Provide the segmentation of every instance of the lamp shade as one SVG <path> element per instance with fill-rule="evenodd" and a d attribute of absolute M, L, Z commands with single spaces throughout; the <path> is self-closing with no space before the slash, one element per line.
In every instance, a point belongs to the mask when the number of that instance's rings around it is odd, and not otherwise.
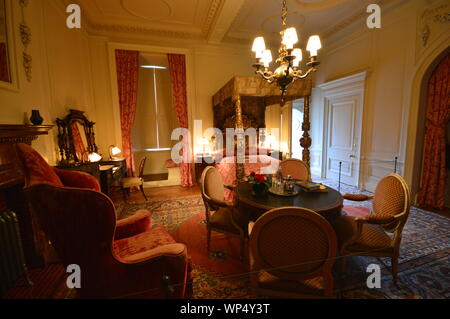
<path fill-rule="evenodd" d="M 307 50 L 310 52 L 311 56 L 317 56 L 317 51 L 322 48 L 322 47 L 319 35 L 314 35 L 310 37 L 307 46 Z"/>
<path fill-rule="evenodd" d="M 262 54 L 266 48 L 264 38 L 262 37 L 256 37 L 253 43 L 252 51 L 255 52 L 257 58 L 262 58 Z"/>
<path fill-rule="evenodd" d="M 296 44 L 298 42 L 298 38 L 297 33 L 295 28 L 291 27 L 292 28 L 289 28 L 284 31 L 282 43 L 286 46 L 287 49 L 292 49 L 295 43 Z"/>
<path fill-rule="evenodd" d="M 302 60 L 302 50 L 300 49 L 295 49 L 292 51 L 292 55 L 296 57 L 295 58 L 293 62 L 293 65 L 297 68 Z"/>
<path fill-rule="evenodd" d="M 261 59 L 265 67 L 269 67 L 269 66 L 272 61 L 272 54 L 270 50 L 264 50 L 263 54 Z"/>
<path fill-rule="evenodd" d="M 97 153 L 93 152 L 88 155 L 89 161 L 90 162 L 98 162 L 102 160 L 102 156 Z"/>
<path fill-rule="evenodd" d="M 110 159 L 115 160 L 116 160 L 121 158 L 122 152 L 120 148 L 114 145 L 110 145 L 109 147 Z"/>

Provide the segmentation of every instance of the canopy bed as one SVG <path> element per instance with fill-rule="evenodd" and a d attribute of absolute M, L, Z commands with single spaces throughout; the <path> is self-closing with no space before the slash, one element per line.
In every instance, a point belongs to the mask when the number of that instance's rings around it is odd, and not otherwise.
<path fill-rule="evenodd" d="M 278 87 L 268 83 L 260 77 L 253 76 L 249 77 L 239 76 L 235 76 L 218 91 L 213 97 L 214 126 L 220 129 L 224 135 L 226 128 L 240 128 L 245 130 L 252 127 L 258 130 L 266 127 L 265 122 L 265 110 L 266 106 L 277 104 L 281 104 L 301 98 L 304 98 L 304 116 L 302 128 L 304 133 L 300 143 L 303 148 L 303 159 L 309 166 L 310 162 L 310 154 L 311 138 L 309 134 L 310 127 L 309 112 L 312 87 L 312 81 L 309 79 L 297 80 L 290 86 L 285 95 L 284 101 L 280 103 L 282 93 Z M 248 170 L 244 163 L 237 163 L 231 166 L 228 158 L 224 158 L 221 163 L 217 164 L 219 170 L 223 176 L 235 175 L 238 182 L 242 181 Z M 235 170 L 235 174 L 228 169 L 223 167 L 225 164 Z M 266 167 L 270 162 L 262 158 L 260 163 L 265 163 Z M 239 147 L 243 148 L 243 145 L 236 145 Z"/>

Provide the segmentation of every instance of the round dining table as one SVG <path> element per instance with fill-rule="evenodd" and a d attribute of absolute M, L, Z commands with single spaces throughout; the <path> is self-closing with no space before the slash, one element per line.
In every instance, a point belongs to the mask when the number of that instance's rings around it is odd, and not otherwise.
<path fill-rule="evenodd" d="M 238 185 L 236 189 L 236 203 L 238 210 L 250 220 L 255 221 L 264 213 L 272 209 L 284 207 L 303 207 L 314 211 L 327 219 L 330 223 L 334 223 L 335 219 L 341 215 L 343 204 L 343 197 L 338 191 L 332 188 L 328 187 L 326 192 L 308 192 L 303 190 L 298 186 L 294 186 L 298 193 L 296 196 L 281 196 L 270 193 L 266 196 L 262 197 L 255 196 L 251 184 L 244 182 Z"/>

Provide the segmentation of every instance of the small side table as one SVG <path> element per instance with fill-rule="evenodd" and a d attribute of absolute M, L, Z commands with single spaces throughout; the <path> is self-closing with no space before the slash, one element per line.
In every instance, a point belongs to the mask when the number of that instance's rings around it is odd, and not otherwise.
<path fill-rule="evenodd" d="M 203 155 L 199 154 L 201 155 L 196 155 L 195 160 L 195 171 L 197 183 L 198 181 L 199 183 L 204 169 L 209 166 L 214 166 L 213 159 L 214 158 L 210 155 Z"/>

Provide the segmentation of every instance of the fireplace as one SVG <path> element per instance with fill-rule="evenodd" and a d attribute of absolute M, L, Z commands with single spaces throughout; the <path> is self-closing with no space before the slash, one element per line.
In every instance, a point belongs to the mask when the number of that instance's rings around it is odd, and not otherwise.
<path fill-rule="evenodd" d="M 20 161 L 17 155 L 16 144 L 21 143 L 31 144 L 40 135 L 48 134 L 48 131 L 54 126 L 50 125 L 0 125 L 0 210 L 10 210 L 15 212 L 18 218 L 23 248 L 27 265 L 30 268 L 41 267 L 46 261 L 46 248 L 48 245 L 43 232 L 39 230 L 37 222 L 34 218 L 24 194 L 23 190 L 24 182 L 24 173 L 22 169 Z"/>

